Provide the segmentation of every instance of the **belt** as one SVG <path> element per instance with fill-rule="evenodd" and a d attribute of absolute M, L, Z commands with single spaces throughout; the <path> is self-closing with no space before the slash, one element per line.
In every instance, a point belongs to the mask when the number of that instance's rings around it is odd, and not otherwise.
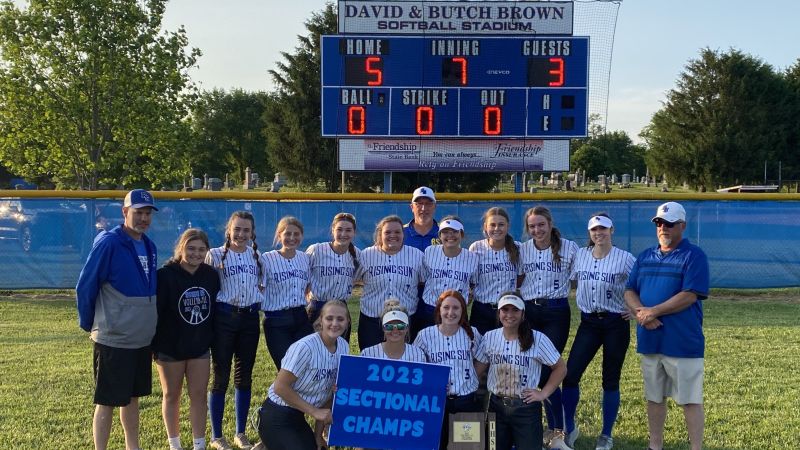
<path fill-rule="evenodd" d="M 462 395 L 458 395 L 452 394 L 454 395 L 447 395 L 447 399 L 450 400 L 456 400 L 470 398 L 474 398 L 475 396 L 475 392 L 471 393 Z"/>
<path fill-rule="evenodd" d="M 520 396 L 502 396 L 492 393 L 490 398 L 503 404 L 503 406 L 507 407 L 520 406 L 527 405 Z"/>
<path fill-rule="evenodd" d="M 568 302 L 566 297 L 561 298 L 557 298 L 553 299 L 545 298 L 537 298 L 525 300 L 526 308 L 528 303 L 531 306 L 557 308 L 564 307 L 568 306 Z"/>
<path fill-rule="evenodd" d="M 591 313 L 582 312 L 581 314 L 582 318 L 589 319 L 595 319 L 616 318 L 620 318 L 622 313 L 618 313 L 607 311 L 596 311 Z"/>
<path fill-rule="evenodd" d="M 264 311 L 266 317 L 279 317 L 288 314 L 293 314 L 298 311 L 302 311 L 305 315 L 305 306 L 295 306 L 297 307 L 292 307 L 278 310 L 274 310 Z"/>
<path fill-rule="evenodd" d="M 217 309 L 223 311 L 244 314 L 242 313 L 247 313 L 258 312 L 260 309 L 260 303 L 255 303 L 249 306 L 241 307 L 235 306 L 227 303 L 221 302 L 217 302 L 216 305 Z"/>

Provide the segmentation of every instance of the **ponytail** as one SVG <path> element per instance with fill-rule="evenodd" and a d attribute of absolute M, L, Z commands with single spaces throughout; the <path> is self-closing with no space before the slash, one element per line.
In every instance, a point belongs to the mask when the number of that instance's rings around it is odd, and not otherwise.
<path fill-rule="evenodd" d="M 354 244 L 351 242 L 348 247 L 348 251 L 352 259 L 354 270 L 356 271 L 360 268 L 360 263 L 357 257 L 357 256 Z"/>
<path fill-rule="evenodd" d="M 506 234 L 504 246 L 506 251 L 509 255 L 509 259 L 515 267 L 518 267 L 520 260 L 520 254 L 519 249 L 511 235 Z"/>
<path fill-rule="evenodd" d="M 226 232 L 226 238 L 224 246 L 224 250 L 218 267 L 219 269 L 224 270 L 225 267 L 224 262 L 230 247 L 230 237 L 229 237 Z"/>
<path fill-rule="evenodd" d="M 258 250 L 258 245 L 256 241 L 255 230 L 252 237 L 253 255 L 256 262 L 258 269 L 258 286 L 259 290 L 263 291 L 265 287 L 263 281 L 263 269 L 262 264 Z"/>
<path fill-rule="evenodd" d="M 532 329 L 530 323 L 525 319 L 523 310 L 523 316 L 518 327 L 518 338 L 521 352 L 524 352 L 528 350 L 532 347 L 534 342 L 533 337 Z"/>
<path fill-rule="evenodd" d="M 560 253 L 561 247 L 561 236 L 560 231 L 555 227 L 551 227 L 551 234 L 550 245 L 552 252 L 552 257 L 553 261 L 556 266 L 560 266 L 561 262 L 561 257 Z"/>

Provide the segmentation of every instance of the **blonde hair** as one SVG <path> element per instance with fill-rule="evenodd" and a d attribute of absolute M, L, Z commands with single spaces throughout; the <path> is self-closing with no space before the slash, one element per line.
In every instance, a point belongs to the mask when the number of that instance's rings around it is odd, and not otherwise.
<path fill-rule="evenodd" d="M 511 224 L 510 217 L 506 210 L 500 207 L 491 207 L 482 215 L 482 231 L 484 236 L 488 238 L 488 234 L 486 231 L 486 224 L 491 216 L 499 216 L 505 219 L 507 227 L 510 228 Z M 519 249 L 510 233 L 510 229 L 507 229 L 507 231 L 504 242 L 504 246 L 509 256 L 510 261 L 516 268 L 519 264 L 520 256 Z"/>
<path fill-rule="evenodd" d="M 394 297 L 390 297 L 385 300 L 384 304 L 384 308 L 381 317 L 381 323 L 383 323 L 383 319 L 385 315 L 389 313 L 394 311 L 398 311 L 402 312 L 408 316 L 407 308 L 403 306 L 398 298 Z M 406 329 L 405 336 L 405 340 L 407 344 L 410 340 L 410 323 L 408 323 Z"/>
<path fill-rule="evenodd" d="M 304 228 L 300 220 L 295 217 L 291 216 L 285 216 L 277 224 L 273 243 L 273 247 L 277 247 L 280 242 L 280 235 L 289 225 L 293 225 L 299 228 L 300 232 L 304 235 Z"/>
<path fill-rule="evenodd" d="M 381 315 L 381 319 L 388 313 L 394 311 L 399 311 L 405 313 L 407 316 L 408 314 L 407 308 L 403 306 L 398 298 L 394 297 L 390 297 L 385 300 L 384 304 L 384 308 Z"/>
<path fill-rule="evenodd" d="M 186 246 L 190 241 L 199 240 L 203 242 L 207 249 L 210 249 L 207 234 L 203 231 L 196 228 L 189 228 L 184 231 L 179 238 L 174 248 L 172 260 L 174 262 L 180 262 L 182 258 L 183 252 Z"/>
<path fill-rule="evenodd" d="M 325 302 L 322 307 L 318 316 L 313 323 L 313 329 L 318 332 L 322 329 L 322 323 L 321 323 L 327 309 L 336 306 L 342 307 L 345 311 L 348 325 L 345 329 L 349 328 L 351 325 L 351 320 L 349 310 L 345 302 L 341 300 L 330 300 Z"/>

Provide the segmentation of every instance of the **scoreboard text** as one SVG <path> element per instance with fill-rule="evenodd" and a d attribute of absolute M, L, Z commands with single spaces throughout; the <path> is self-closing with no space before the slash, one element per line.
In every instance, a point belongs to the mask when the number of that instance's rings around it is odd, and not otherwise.
<path fill-rule="evenodd" d="M 379 137 L 486 138 L 562 138 L 583 137 L 587 134 L 589 38 L 579 37 L 374 36 L 322 36 L 322 135 L 327 137 L 354 138 Z"/>

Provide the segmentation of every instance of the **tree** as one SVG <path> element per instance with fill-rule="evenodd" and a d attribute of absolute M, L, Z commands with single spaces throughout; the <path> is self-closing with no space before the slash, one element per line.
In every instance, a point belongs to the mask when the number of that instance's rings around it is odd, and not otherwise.
<path fill-rule="evenodd" d="M 162 32 L 161 26 L 166 0 L 31 0 L 27 8 L 19 9 L 10 1 L 0 2 L 0 49 L 3 58 L 0 75 L 0 158 L 12 171 L 29 178 L 51 178 L 61 186 L 95 189 L 100 185 L 159 185 L 179 179 L 187 164 L 186 150 L 191 138 L 185 120 L 193 89 L 187 73 L 201 53 L 197 49 L 186 50 L 188 40 L 183 27 L 174 32 Z"/>
<path fill-rule="evenodd" d="M 641 146 L 633 144 L 629 136 L 623 130 L 609 133 L 602 133 L 590 138 L 574 152 L 571 158 L 571 168 L 585 170 L 588 177 L 595 177 L 602 174 L 610 175 L 636 172 L 643 175 L 646 168 L 644 161 L 645 149 Z"/>
<path fill-rule="evenodd" d="M 785 152 L 779 158 L 782 164 L 783 179 L 800 180 L 800 123 L 797 119 L 800 115 L 800 58 L 795 63 L 785 71 L 784 78 L 788 86 L 790 92 L 789 99 L 789 110 L 788 114 L 789 122 L 789 136 Z"/>
<path fill-rule="evenodd" d="M 734 49 L 724 53 L 703 49 L 698 59 L 690 61 L 678 80 L 676 88 L 669 91 L 663 108 L 655 113 L 642 135 L 648 145 L 646 160 L 653 173 L 666 174 L 670 181 L 687 182 L 694 187 L 749 182 L 761 179 L 763 162 L 774 158 L 786 150 L 789 123 L 786 84 L 772 68 L 758 59 Z"/>
<path fill-rule="evenodd" d="M 320 35 L 337 33 L 337 16 L 333 3 L 328 3 L 320 13 L 315 13 L 305 24 L 309 34 L 297 37 L 300 43 L 293 54 L 281 52 L 285 62 L 279 62 L 276 70 L 269 70 L 278 90 L 272 94 L 264 115 L 269 160 L 272 166 L 284 173 L 291 179 L 307 186 L 314 186 L 321 180 L 328 191 L 336 190 L 340 182 L 337 167 L 335 139 L 321 138 Z"/>
<path fill-rule="evenodd" d="M 223 178 L 225 173 L 233 173 L 236 181 L 244 181 L 246 167 L 263 176 L 273 173 L 267 159 L 266 138 L 262 132 L 263 126 L 262 117 L 269 97 L 263 92 L 246 92 L 240 89 L 229 91 L 215 90 L 202 93 L 192 108 L 192 123 L 195 139 L 195 147 L 191 161 L 191 169 L 195 176 L 206 173 Z"/>

